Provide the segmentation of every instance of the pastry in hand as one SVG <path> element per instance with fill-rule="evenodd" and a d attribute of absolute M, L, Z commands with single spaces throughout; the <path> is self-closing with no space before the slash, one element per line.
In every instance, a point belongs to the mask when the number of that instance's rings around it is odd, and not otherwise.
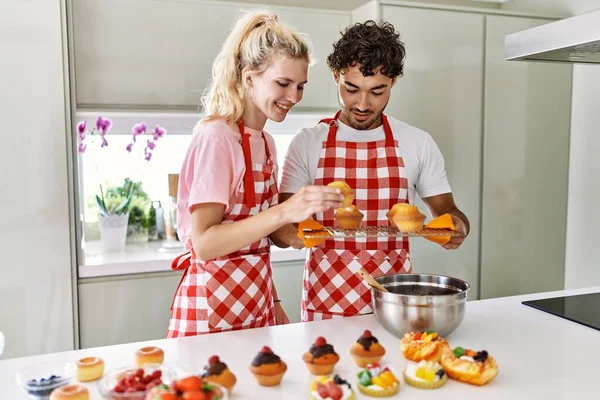
<path fill-rule="evenodd" d="M 416 232 L 422 230 L 426 216 L 419 211 L 417 207 L 406 203 L 397 203 L 390 209 L 386 215 L 392 226 L 402 232 Z"/>
<path fill-rule="evenodd" d="M 324 337 L 318 337 L 315 342 L 305 354 L 304 352 L 303 359 L 310 372 L 314 375 L 330 375 L 335 365 L 339 360 L 339 355 L 334 350 L 333 346 L 327 343 Z"/>
<path fill-rule="evenodd" d="M 401 341 L 401 349 L 405 357 L 410 360 L 417 362 L 424 360 L 429 361 L 439 361 L 445 349 L 449 347 L 447 341 L 439 336 L 436 332 L 428 331 L 424 332 L 411 332 L 405 334 Z"/>
<path fill-rule="evenodd" d="M 354 400 L 354 393 L 349 383 L 337 375 L 333 377 L 329 376 L 319 376 L 314 379 L 311 384 L 311 399 L 318 400 Z"/>
<path fill-rule="evenodd" d="M 347 207 L 351 206 L 355 198 L 355 193 L 352 189 L 346 182 L 342 181 L 335 181 L 328 184 L 327 186 L 330 187 L 338 188 L 344 197 L 343 203 L 343 207 Z"/>
<path fill-rule="evenodd" d="M 486 384 L 496 377 L 499 371 L 495 360 L 486 350 L 478 351 L 457 347 L 453 350 L 446 347 L 441 359 L 441 364 L 448 375 L 452 379 L 471 384 L 481 386 Z"/>
<path fill-rule="evenodd" d="M 227 365 L 220 360 L 218 356 L 214 355 L 208 359 L 208 365 L 205 366 L 203 371 L 201 377 L 207 381 L 219 384 L 227 389 L 230 394 L 233 390 L 233 388 L 237 381 L 236 377 L 229 369 Z"/>
<path fill-rule="evenodd" d="M 357 366 L 364 368 L 369 364 L 379 363 L 385 352 L 385 348 L 381 345 L 376 337 L 372 335 L 371 331 L 365 330 L 363 333 L 351 347 L 350 352 Z"/>
<path fill-rule="evenodd" d="M 357 374 L 358 380 L 358 387 L 360 392 L 366 395 L 374 397 L 388 397 L 397 393 L 400 388 L 400 383 L 399 381 L 389 368 L 381 368 L 379 364 L 375 363 L 369 365 Z"/>
<path fill-rule="evenodd" d="M 274 386 L 279 385 L 287 369 L 286 363 L 281 360 L 279 356 L 274 353 L 269 347 L 264 346 L 251 363 L 250 370 L 254 375 L 258 383 L 263 386 Z"/>
<path fill-rule="evenodd" d="M 412 386 L 423 389 L 434 389 L 443 386 L 447 380 L 447 376 L 441 365 L 437 362 L 423 360 L 416 365 L 411 364 L 406 367 L 404 374 L 405 381 Z"/>
<path fill-rule="evenodd" d="M 350 205 L 352 206 L 337 209 L 335 213 L 334 218 L 338 226 L 343 229 L 358 229 L 363 219 L 364 214 L 357 209 L 354 205 Z"/>

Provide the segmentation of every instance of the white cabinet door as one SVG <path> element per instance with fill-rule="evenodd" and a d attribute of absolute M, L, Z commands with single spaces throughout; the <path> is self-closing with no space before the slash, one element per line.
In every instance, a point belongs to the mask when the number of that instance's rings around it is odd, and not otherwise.
<path fill-rule="evenodd" d="M 213 60 L 238 16 L 246 9 L 254 8 L 226 2 L 183 1 L 110 0 L 73 1 L 75 69 L 77 89 L 77 102 L 79 107 L 150 107 L 195 109 L 200 103 L 200 99 L 210 77 Z M 309 35 L 314 45 L 316 63 L 309 72 L 309 82 L 301 107 L 307 109 L 322 107 L 334 108 L 338 106 L 335 91 L 325 60 L 339 34 L 340 30 L 350 23 L 350 12 L 330 11 L 280 7 L 268 7 L 279 14 L 281 20 Z"/>
<path fill-rule="evenodd" d="M 383 6 L 383 18 L 394 25 L 406 47 L 407 54 L 404 77 L 400 78 L 394 89 L 387 110 L 388 114 L 420 128 L 430 133 L 444 155 L 448 177 L 457 205 L 468 217 L 471 223 L 471 234 L 458 251 L 447 251 L 440 246 L 420 238 L 411 239 L 411 250 L 415 272 L 449 275 L 468 281 L 473 286 L 469 295 L 472 300 L 477 297 L 479 276 L 478 271 L 481 158 L 483 43 L 483 15 L 445 11 Z M 427 210 L 420 200 L 417 204 L 422 211 Z"/>
<path fill-rule="evenodd" d="M 562 64 L 504 61 L 504 39 L 505 35 L 549 22 L 544 20 L 501 16 L 488 16 L 486 39 L 485 105 L 482 231 L 482 297 L 484 298 L 563 289 L 565 245 L 571 80 L 571 66 Z"/>

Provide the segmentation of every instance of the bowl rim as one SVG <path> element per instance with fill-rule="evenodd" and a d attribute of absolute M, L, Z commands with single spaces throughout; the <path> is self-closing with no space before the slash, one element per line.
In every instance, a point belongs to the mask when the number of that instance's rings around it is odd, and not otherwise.
<path fill-rule="evenodd" d="M 385 292 L 373 286 L 369 285 L 372 291 L 379 293 L 383 295 L 390 295 L 396 297 L 418 298 L 425 297 L 433 297 L 438 298 L 453 297 L 459 295 L 465 294 L 471 289 L 471 285 L 463 279 L 445 275 L 434 274 L 424 273 L 411 273 L 407 274 L 393 274 L 383 275 L 374 279 L 383 286 L 384 284 L 379 281 L 379 279 L 391 276 L 399 275 L 406 276 L 416 276 L 435 277 L 453 279 L 462 282 L 466 287 L 466 289 L 462 289 L 456 293 L 448 294 L 433 295 L 421 296 L 389 292 Z"/>
<path fill-rule="evenodd" d="M 126 399 L 130 397 L 139 397 L 140 395 L 149 392 L 146 390 L 133 392 L 115 393 L 111 394 L 114 388 L 108 388 L 107 380 L 108 381 L 116 376 L 115 375 L 129 371 L 135 371 L 139 369 L 151 368 L 155 368 L 155 370 L 167 371 L 171 375 L 170 379 L 176 379 L 177 375 L 177 371 L 168 365 L 155 363 L 149 363 L 142 366 L 131 365 L 112 369 L 108 371 L 97 381 L 96 386 L 100 394 L 104 398 L 108 395 L 120 398 Z M 164 382 L 162 383 L 170 384 L 170 382 Z"/>
<path fill-rule="evenodd" d="M 15 377 L 18 386 L 25 390 L 39 390 L 59 387 L 69 383 L 75 375 L 75 367 L 73 363 L 69 362 L 44 362 L 37 364 L 31 364 L 18 371 Z M 27 376 L 33 374 L 37 371 L 41 371 L 45 370 L 56 371 L 60 369 L 63 372 L 59 374 L 47 373 L 45 375 L 59 375 L 61 379 L 51 385 L 41 386 L 30 385 L 28 382 L 31 378 L 27 378 Z"/>

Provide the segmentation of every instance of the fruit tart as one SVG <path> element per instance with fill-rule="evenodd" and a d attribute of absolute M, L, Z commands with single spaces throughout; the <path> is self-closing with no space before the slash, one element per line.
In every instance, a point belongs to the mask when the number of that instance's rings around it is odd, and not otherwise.
<path fill-rule="evenodd" d="M 337 375 L 333 376 L 317 376 L 311 384 L 311 399 L 322 400 L 354 400 L 354 393 L 349 383 Z"/>
<path fill-rule="evenodd" d="M 365 368 L 368 364 L 379 363 L 385 352 L 385 348 L 381 345 L 376 337 L 372 335 L 371 331 L 365 330 L 363 333 L 351 347 L 350 353 L 358 367 Z"/>
<path fill-rule="evenodd" d="M 230 394 L 233 390 L 233 388 L 237 381 L 236 377 L 229 369 L 227 365 L 220 360 L 218 356 L 214 355 L 208 359 L 208 364 L 204 368 L 203 372 L 201 373 L 201 377 L 207 381 L 216 383 L 225 387 Z"/>
<path fill-rule="evenodd" d="M 303 359 L 309 371 L 314 375 L 329 375 L 333 371 L 335 364 L 339 361 L 340 357 L 335 351 L 332 345 L 327 343 L 325 338 L 319 336 L 307 352 L 304 352 Z"/>
<path fill-rule="evenodd" d="M 444 339 L 438 336 L 437 332 L 429 331 L 424 332 L 410 332 L 405 334 L 401 341 L 401 349 L 405 357 L 410 360 L 417 362 L 424 360 L 429 361 L 439 361 L 445 349 L 449 348 L 448 342 Z"/>
<path fill-rule="evenodd" d="M 437 362 L 424 360 L 415 365 L 411 364 L 406 367 L 404 374 L 405 381 L 411 386 L 424 389 L 434 389 L 443 386 L 447 381 L 447 376 L 441 365 Z"/>
<path fill-rule="evenodd" d="M 173 381 L 170 385 L 162 384 L 153 388 L 147 392 L 145 400 L 164 400 L 193 399 L 218 400 L 226 398 L 226 389 L 219 385 L 202 379 L 197 376 L 189 376 L 182 379 Z"/>
<path fill-rule="evenodd" d="M 494 358 L 488 354 L 487 350 L 477 351 L 457 347 L 454 349 L 447 348 L 444 352 L 441 359 L 441 364 L 448 375 L 452 379 L 471 384 L 481 386 L 486 384 L 496 377 L 498 373 L 498 367 Z"/>
<path fill-rule="evenodd" d="M 382 368 L 376 363 L 369 365 L 357 374 L 358 380 L 358 387 L 360 392 L 366 395 L 376 397 L 387 397 L 396 394 L 400 388 L 400 383 L 394 374 L 387 368 Z"/>
<path fill-rule="evenodd" d="M 254 375 L 258 383 L 263 386 L 274 386 L 279 385 L 287 369 L 286 363 L 268 347 L 264 346 L 251 363 L 250 370 Z"/>

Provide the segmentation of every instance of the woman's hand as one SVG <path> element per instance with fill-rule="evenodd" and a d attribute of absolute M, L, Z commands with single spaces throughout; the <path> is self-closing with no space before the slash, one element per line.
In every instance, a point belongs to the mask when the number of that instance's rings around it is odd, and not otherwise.
<path fill-rule="evenodd" d="M 310 218 L 313 214 L 325 211 L 332 208 L 335 209 L 343 207 L 342 202 L 344 198 L 339 189 L 325 186 L 305 186 L 283 203 L 281 205 L 287 222 L 292 223 L 297 223 L 302 222 Z"/>
<path fill-rule="evenodd" d="M 276 325 L 280 325 L 289 324 L 289 319 L 282 306 L 280 302 L 276 302 L 275 305 L 275 309 Z"/>

